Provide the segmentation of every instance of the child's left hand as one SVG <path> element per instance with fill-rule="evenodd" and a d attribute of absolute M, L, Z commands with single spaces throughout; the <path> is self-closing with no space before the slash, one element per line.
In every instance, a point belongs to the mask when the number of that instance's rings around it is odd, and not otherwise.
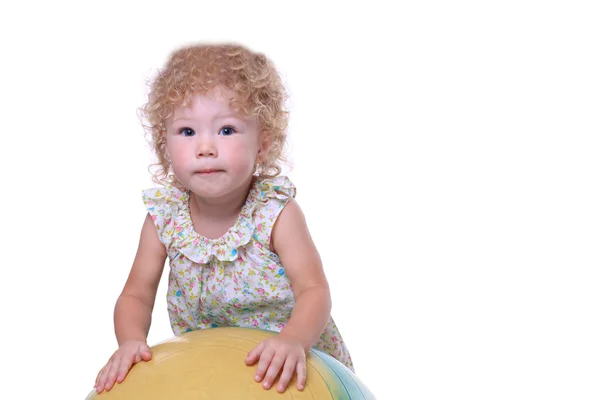
<path fill-rule="evenodd" d="M 281 375 L 278 382 L 277 391 L 281 393 L 286 389 L 295 372 L 297 373 L 297 390 L 303 390 L 306 380 L 306 353 L 301 342 L 293 338 L 280 334 L 262 342 L 256 347 L 249 352 L 245 360 L 247 365 L 252 365 L 259 361 L 256 372 L 255 379 L 258 382 L 263 381 L 263 388 L 269 389 L 281 370 Z"/>

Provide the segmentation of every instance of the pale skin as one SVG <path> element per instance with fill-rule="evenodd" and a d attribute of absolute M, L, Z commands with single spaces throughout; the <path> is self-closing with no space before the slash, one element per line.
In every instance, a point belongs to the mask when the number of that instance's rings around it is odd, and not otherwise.
<path fill-rule="evenodd" d="M 190 211 L 194 228 L 199 234 L 212 239 L 220 237 L 232 226 L 246 198 L 251 184 L 254 165 L 262 156 L 258 124 L 255 119 L 237 115 L 229 108 L 225 90 L 203 95 L 197 94 L 189 107 L 176 107 L 172 120 L 167 121 L 166 140 L 175 175 L 190 191 Z M 310 235 L 302 210 L 294 199 L 290 199 L 280 214 L 273 228 L 271 238 L 271 250 L 278 255 L 294 290 L 295 304 L 290 320 L 279 334 L 262 342 L 248 353 L 244 363 L 256 366 L 255 380 L 268 390 L 276 383 L 278 392 L 285 391 L 293 377 L 297 376 L 297 389 L 302 390 L 306 383 L 306 357 L 308 350 L 317 343 L 329 319 L 331 306 L 330 292 L 319 254 Z M 137 362 L 151 360 L 151 350 L 146 342 L 158 286 L 167 256 L 166 248 L 160 241 L 151 217 L 147 214 L 142 227 L 138 249 L 128 278 L 116 304 L 114 313 L 115 331 L 119 347 L 99 373 L 95 385 L 96 391 L 100 393 L 123 381 L 131 367 Z"/>

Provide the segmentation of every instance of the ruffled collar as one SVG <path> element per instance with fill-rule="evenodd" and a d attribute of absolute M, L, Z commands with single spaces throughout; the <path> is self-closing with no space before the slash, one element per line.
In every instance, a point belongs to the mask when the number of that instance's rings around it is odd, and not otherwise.
<path fill-rule="evenodd" d="M 295 188 L 288 178 L 280 176 L 272 179 L 256 179 L 241 210 L 233 226 L 219 238 L 213 239 L 206 238 L 195 231 L 189 208 L 189 191 L 170 186 L 166 188 L 171 194 L 169 202 L 172 208 L 173 224 L 173 240 L 171 246 L 195 263 L 207 264 L 213 256 L 222 261 L 232 261 L 238 258 L 238 249 L 250 242 L 256 228 L 253 222 L 253 216 L 255 208 L 262 203 L 268 202 L 270 198 L 284 199 L 295 196 Z"/>

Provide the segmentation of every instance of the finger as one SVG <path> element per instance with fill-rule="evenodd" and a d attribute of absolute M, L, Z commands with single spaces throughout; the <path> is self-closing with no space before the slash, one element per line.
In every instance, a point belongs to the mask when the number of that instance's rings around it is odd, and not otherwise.
<path fill-rule="evenodd" d="M 94 387 L 95 387 L 97 392 L 100 393 L 103 391 L 104 387 L 104 383 L 105 379 L 104 377 L 105 373 L 105 369 L 106 369 L 108 365 L 99 371 L 99 372 L 96 379 L 96 383 Z"/>
<path fill-rule="evenodd" d="M 306 366 L 306 358 L 304 357 L 298 361 L 296 366 L 297 380 L 297 389 L 301 391 L 302 390 L 303 390 L 306 384 L 307 367 Z"/>
<path fill-rule="evenodd" d="M 298 363 L 296 358 L 289 356 L 285 361 L 281 375 L 279 379 L 278 386 L 277 388 L 278 392 L 283 393 L 288 386 L 289 383 L 292 378 Z"/>
<path fill-rule="evenodd" d="M 151 358 L 151 353 L 150 349 L 146 346 L 140 346 L 137 353 L 136 354 L 135 359 L 135 363 L 138 363 L 143 360 L 148 362 Z"/>
<path fill-rule="evenodd" d="M 104 368 L 100 371 L 98 378 L 98 382 L 96 386 L 96 389 L 99 394 L 103 391 L 104 391 L 107 379 L 108 371 L 110 370 L 112 363 L 112 359 L 107 362 L 107 363 Z"/>
<path fill-rule="evenodd" d="M 108 391 L 111 390 L 114 385 L 118 371 L 119 365 L 121 361 L 121 357 L 116 357 L 112 362 L 110 368 L 105 375 L 105 378 L 104 389 Z"/>
<path fill-rule="evenodd" d="M 257 368 L 256 370 L 255 379 L 258 382 L 262 380 L 270 364 L 272 359 L 275 354 L 275 350 L 268 348 L 261 353 Z"/>
<path fill-rule="evenodd" d="M 270 364 L 266 374 L 263 382 L 263 386 L 265 389 L 269 389 L 279 374 L 286 360 L 286 356 L 277 354 L 273 358 Z"/>
<path fill-rule="evenodd" d="M 105 383 L 106 383 L 109 371 L 110 371 L 115 360 L 115 354 L 113 354 L 108 360 L 105 366 L 102 368 L 97 377 L 97 387 L 99 387 L 101 391 L 104 390 Z"/>
<path fill-rule="evenodd" d="M 264 342 L 261 342 L 261 343 L 249 352 L 245 360 L 246 364 L 249 365 L 253 365 L 259 358 L 264 348 Z"/>
<path fill-rule="evenodd" d="M 133 364 L 132 360 L 128 358 L 123 357 L 120 364 L 117 372 L 116 381 L 119 383 L 123 382 L 123 381 L 127 375 Z"/>
<path fill-rule="evenodd" d="M 101 373 L 102 373 L 102 368 L 98 373 L 96 378 L 95 379 L 94 387 L 95 389 L 98 385 Z"/>
<path fill-rule="evenodd" d="M 152 356 L 151 349 L 147 346 L 142 346 L 140 352 L 140 353 L 142 360 L 147 361 L 151 360 Z"/>

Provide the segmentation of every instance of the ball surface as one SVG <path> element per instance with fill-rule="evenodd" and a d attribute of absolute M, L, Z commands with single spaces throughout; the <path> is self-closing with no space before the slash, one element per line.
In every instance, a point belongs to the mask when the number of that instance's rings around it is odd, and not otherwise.
<path fill-rule="evenodd" d="M 269 390 L 265 390 L 260 383 L 253 380 L 257 365 L 247 366 L 244 361 L 248 352 L 264 340 L 276 334 L 275 333 L 257 329 L 224 327 L 193 331 L 173 338 L 152 347 L 152 360 L 134 365 L 123 383 L 115 385 L 112 390 L 99 395 L 93 390 L 85 400 L 109 400 L 124 399 L 131 400 L 176 399 L 180 400 L 195 399 L 242 399 L 246 400 L 281 399 L 307 400 L 312 399 L 324 400 L 329 399 L 376 399 L 373 395 L 351 370 L 329 355 L 315 349 L 310 351 L 307 358 L 307 382 L 303 391 L 296 390 L 296 377 L 292 380 L 283 394 L 276 391 L 276 381 Z"/>

